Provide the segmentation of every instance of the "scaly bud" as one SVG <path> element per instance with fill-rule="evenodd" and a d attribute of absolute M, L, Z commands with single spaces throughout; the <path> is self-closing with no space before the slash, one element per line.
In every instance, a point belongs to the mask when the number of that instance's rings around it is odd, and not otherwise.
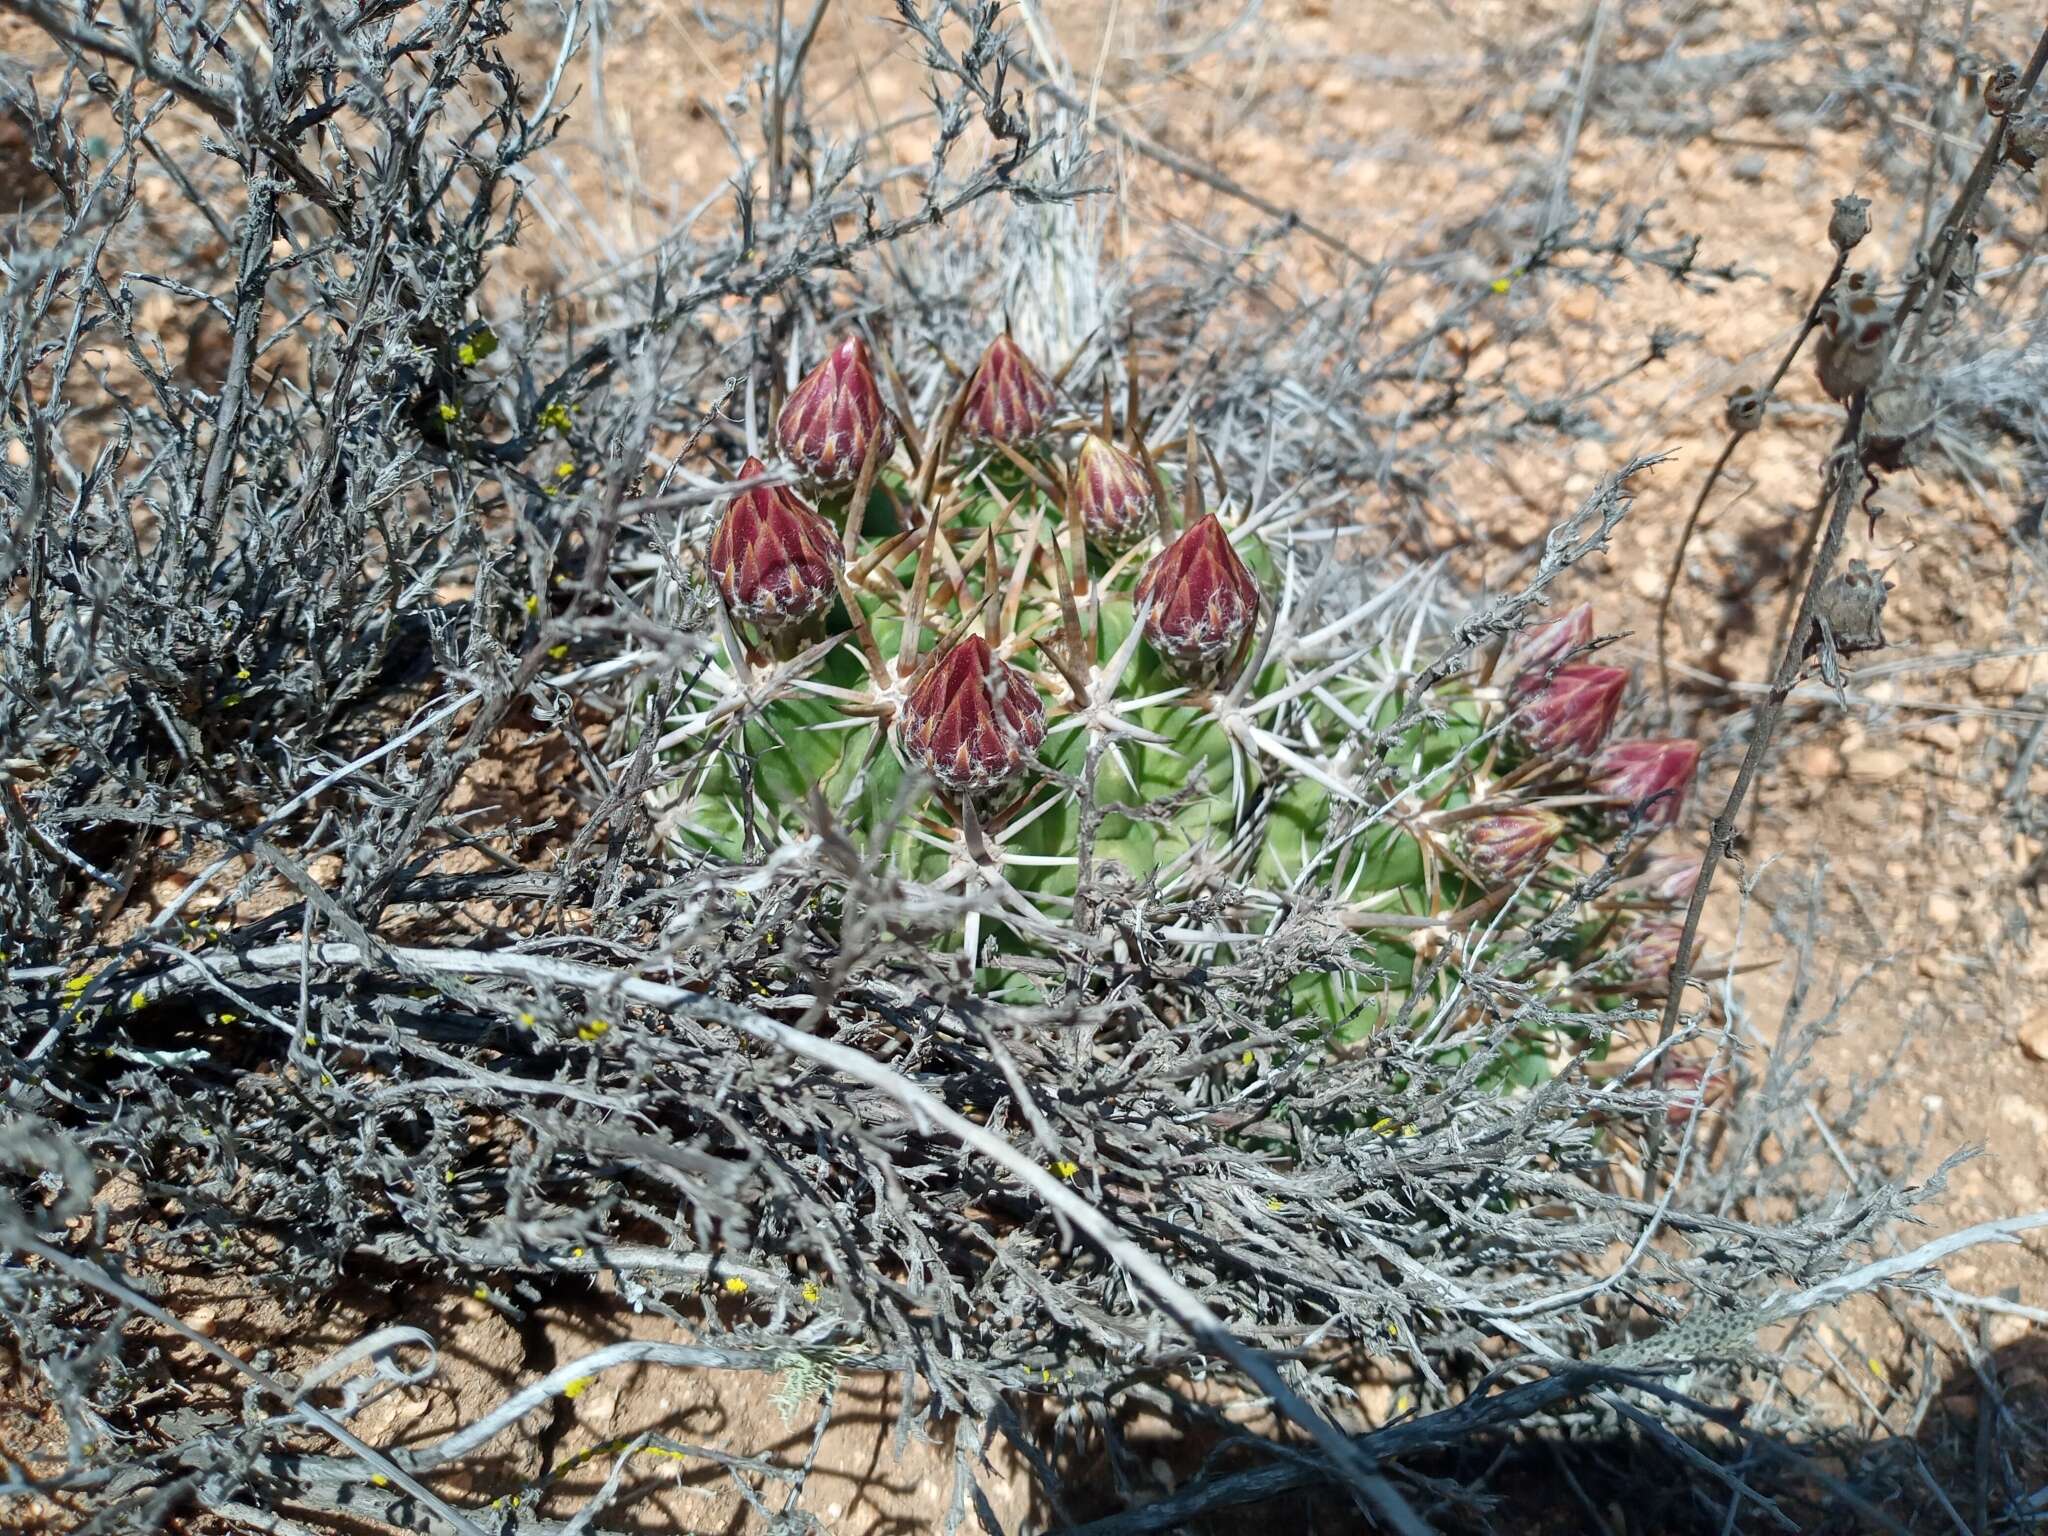
<path fill-rule="evenodd" d="M 1678 821 L 1701 753 L 1700 745 L 1690 739 L 1630 739 L 1608 746 L 1595 761 L 1590 778 L 1595 791 L 1628 802 L 1623 817 L 1631 810 L 1639 812 L 1647 826 L 1666 827 Z"/>
<path fill-rule="evenodd" d="M 997 336 L 985 350 L 970 381 L 961 416 L 962 429 L 969 439 L 1014 444 L 1037 437 L 1054 409 L 1055 395 L 1051 383 L 1008 334 Z"/>
<path fill-rule="evenodd" d="M 1497 886 L 1517 881 L 1543 863 L 1568 824 L 1557 814 L 1540 810 L 1515 810 L 1483 816 L 1458 824 L 1455 839 L 1458 853 L 1476 877 L 1489 886 Z"/>
<path fill-rule="evenodd" d="M 1657 920 L 1638 920 L 1627 927 L 1623 951 L 1630 980 L 1644 986 L 1657 986 L 1667 982 L 1676 963 L 1683 932 L 1682 923 Z"/>
<path fill-rule="evenodd" d="M 1155 488 L 1142 462 L 1092 432 L 1085 438 L 1080 449 L 1071 492 L 1088 540 L 1109 554 L 1119 553 L 1146 537 L 1155 524 Z"/>
<path fill-rule="evenodd" d="M 1590 644 L 1594 635 L 1594 616 L 1592 606 L 1588 602 L 1557 619 L 1519 632 L 1509 640 L 1502 654 L 1501 669 L 1513 688 L 1524 690 L 1539 687 L 1547 670 L 1567 655 Z"/>
<path fill-rule="evenodd" d="M 1260 603 L 1259 587 L 1213 513 L 1188 528 L 1146 568 L 1134 590 L 1134 602 L 1141 607 L 1149 600 L 1153 603 L 1146 625 L 1146 638 L 1184 678 L 1217 683 L 1233 675 L 1242 664 L 1252 637 Z"/>
<path fill-rule="evenodd" d="M 773 485 L 744 490 L 729 501 L 710 544 L 709 566 L 731 613 L 768 631 L 797 622 L 828 605 L 834 592 L 834 568 L 841 555 L 836 530 L 785 486 Z M 751 479 L 767 472 L 758 459 L 747 459 L 740 478 Z"/>
<path fill-rule="evenodd" d="M 1538 683 L 1520 699 L 1510 727 L 1515 739 L 1527 750 L 1538 755 L 1589 755 L 1599 748 L 1613 726 L 1630 678 L 1625 668 L 1573 664 L 1560 669 L 1546 680 Z"/>
<path fill-rule="evenodd" d="M 806 474 L 823 483 L 840 484 L 856 478 L 872 442 L 878 465 L 887 460 L 894 448 L 894 428 L 877 385 L 866 344 L 859 335 L 850 335 L 822 362 L 802 379 L 785 403 L 777 419 L 777 439 L 783 454 Z"/>
<path fill-rule="evenodd" d="M 911 691 L 901 714 L 901 737 L 906 756 L 916 766 L 953 794 L 980 794 L 999 786 L 1022 768 L 1046 736 L 1044 706 L 1024 673 L 996 656 L 985 638 L 970 634 L 937 661 Z"/>
<path fill-rule="evenodd" d="M 1735 1082 L 1725 1073 L 1706 1074 L 1707 1063 L 1680 1060 L 1668 1064 L 1663 1073 L 1663 1084 L 1672 1101 L 1665 1105 L 1665 1125 L 1681 1131 L 1696 1114 L 1718 1114 L 1720 1103 L 1735 1094 Z"/>

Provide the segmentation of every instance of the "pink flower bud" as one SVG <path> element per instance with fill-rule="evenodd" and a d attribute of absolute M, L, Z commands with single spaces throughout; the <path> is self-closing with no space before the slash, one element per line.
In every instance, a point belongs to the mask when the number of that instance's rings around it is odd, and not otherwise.
<path fill-rule="evenodd" d="M 1260 603 L 1259 587 L 1213 513 L 1198 521 L 1151 561 L 1134 590 L 1134 601 L 1141 606 L 1149 599 L 1152 603 L 1145 636 L 1182 676 L 1201 681 L 1219 681 L 1237 672 L 1249 648 Z"/>
<path fill-rule="evenodd" d="M 1566 656 L 1588 645 L 1594 637 L 1594 613 L 1589 602 L 1582 605 L 1556 620 L 1521 631 L 1509 640 L 1502 653 L 1501 670 L 1516 690 L 1527 690 L 1540 685 L 1547 670 Z"/>
<path fill-rule="evenodd" d="M 1510 728 L 1516 740 L 1527 750 L 1538 755 L 1589 755 L 1597 749 L 1612 729 L 1630 677 L 1623 668 L 1592 665 L 1571 665 L 1559 669 L 1545 681 L 1539 681 L 1520 697 Z"/>
<path fill-rule="evenodd" d="M 1626 888 L 1650 900 L 1674 906 L 1688 904 L 1699 878 L 1702 863 L 1698 858 L 1678 857 L 1660 857 L 1647 864 L 1643 870 L 1625 883 Z"/>
<path fill-rule="evenodd" d="M 1667 983 L 1676 962 L 1683 931 L 1682 923 L 1653 920 L 1637 920 L 1626 927 L 1622 953 L 1628 979 L 1645 986 L 1659 986 Z"/>
<path fill-rule="evenodd" d="M 1016 444 L 1039 436 L 1054 408 L 1055 396 L 1051 383 L 1008 334 L 996 337 L 985 350 L 970 381 L 961 416 L 962 429 L 970 440 Z"/>
<path fill-rule="evenodd" d="M 1146 537 L 1155 525 L 1155 488 L 1142 462 L 1102 438 L 1090 433 L 1083 441 L 1076 466 L 1072 494 L 1088 540 L 1108 553 L 1119 553 Z"/>
<path fill-rule="evenodd" d="M 1542 810 L 1513 810 L 1475 818 L 1459 824 L 1456 830 L 1456 850 L 1475 875 L 1490 887 L 1515 882 L 1542 864 L 1568 825 L 1561 816 Z"/>
<path fill-rule="evenodd" d="M 731 614 L 767 630 L 799 622 L 829 604 L 835 589 L 834 571 L 841 554 L 836 530 L 785 486 L 773 485 L 744 490 L 729 501 L 710 544 L 709 565 Z M 766 473 L 759 459 L 748 458 L 740 477 L 750 479 Z"/>
<path fill-rule="evenodd" d="M 1702 750 L 1690 739 L 1633 739 L 1614 743 L 1602 751 L 1592 767 L 1591 782 L 1596 792 L 1621 799 L 1651 827 L 1668 827 L 1678 820 Z"/>
<path fill-rule="evenodd" d="M 778 415 L 776 431 L 782 454 L 812 478 L 831 485 L 856 479 L 869 448 L 874 442 L 877 465 L 886 461 L 894 449 L 894 424 L 883 404 L 865 342 L 857 335 L 849 335 L 795 387 Z"/>
<path fill-rule="evenodd" d="M 1704 1073 L 1698 1064 L 1680 1061 L 1672 1063 L 1663 1073 L 1663 1086 L 1670 1095 L 1666 1110 L 1667 1125 L 1674 1130 L 1681 1129 L 1696 1115 L 1706 1108 L 1711 1092 L 1703 1082 Z"/>
<path fill-rule="evenodd" d="M 1031 757 L 1047 732 L 1044 707 L 1025 674 L 996 656 L 984 638 L 970 634 L 939 659 L 912 689 L 901 716 L 901 739 L 908 760 L 953 794 L 978 794 L 993 789 L 1015 775 Z"/>

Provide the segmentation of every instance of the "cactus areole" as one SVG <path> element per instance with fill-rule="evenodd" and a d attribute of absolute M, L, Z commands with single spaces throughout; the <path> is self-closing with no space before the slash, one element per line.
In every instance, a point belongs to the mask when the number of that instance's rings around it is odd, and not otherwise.
<path fill-rule="evenodd" d="M 734 622 L 717 633 L 660 730 L 667 780 L 654 797 L 665 834 L 680 854 L 749 863 L 827 832 L 875 877 L 927 895 L 935 949 L 958 955 L 976 989 L 1066 1007 L 1071 986 L 1148 987 L 1152 978 L 1241 966 L 1276 933 L 1296 934 L 1294 972 L 1263 973 L 1276 1017 L 1335 1044 L 1463 1006 L 1460 977 L 1472 966 L 1566 1001 L 1523 1029 L 1504 1084 L 1536 1082 L 1553 1070 L 1574 996 L 1591 1018 L 1645 986 L 1698 865 L 1655 839 L 1680 821 L 1699 750 L 1688 740 L 1613 739 L 1629 710 L 1630 673 L 1591 661 L 1596 615 L 1580 606 L 1509 641 L 1497 665 L 1412 688 L 1433 654 L 1425 620 L 1453 609 L 1413 571 L 1328 581 L 1333 520 L 1278 485 L 1271 504 L 1247 507 L 1228 493 L 1198 435 L 1130 450 L 1132 422 L 1058 427 L 1045 375 L 1010 336 L 999 336 L 961 395 L 920 382 L 909 393 L 943 404 L 915 436 L 927 460 L 878 466 L 868 505 L 892 516 L 853 518 L 842 489 L 821 485 L 817 512 L 787 486 L 748 488 L 724 506 L 704 563 Z M 783 455 L 817 482 L 845 472 L 889 434 L 864 346 L 851 337 L 805 377 L 779 424 Z M 1551 916 L 1602 858 L 1618 824 L 1634 828 L 1638 863 L 1562 938 Z M 1161 501 L 1184 508 L 1178 534 L 1163 531 Z"/>

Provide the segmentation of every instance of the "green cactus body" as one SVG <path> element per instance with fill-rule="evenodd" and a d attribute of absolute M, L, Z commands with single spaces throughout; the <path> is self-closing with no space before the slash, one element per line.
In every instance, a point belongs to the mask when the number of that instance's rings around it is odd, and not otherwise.
<path fill-rule="evenodd" d="M 1232 961 L 1232 937 L 1304 920 L 1319 924 L 1301 969 L 1272 1002 L 1306 1035 L 1334 1047 L 1361 1041 L 1403 1009 L 1419 1029 L 1455 988 L 1464 955 L 1424 965 L 1443 945 L 1480 944 L 1471 913 L 1530 898 L 1520 878 L 1570 853 L 1586 826 L 1540 807 L 1579 777 L 1570 766 L 1524 765 L 1503 790 L 1502 693 L 1454 679 L 1431 692 L 1428 713 L 1392 737 L 1408 698 L 1394 644 L 1306 624 L 1282 609 L 1293 553 L 1240 526 L 1226 546 L 1184 485 L 1184 534 L 1163 554 L 1156 535 L 1122 558 L 1091 549 L 1077 572 L 1057 437 L 1031 447 L 1033 472 L 977 446 L 944 467 L 928 510 L 915 504 L 920 476 L 883 475 L 830 613 L 772 651 L 730 623 L 723 670 L 705 672 L 662 739 L 675 777 L 664 793 L 665 822 L 679 846 L 735 861 L 810 835 L 820 809 L 863 855 L 904 881 L 957 890 L 977 879 L 1004 888 L 997 910 L 964 924 L 977 986 L 994 996 L 1033 998 L 1044 983 L 1009 961 L 1042 948 L 1034 929 L 1097 919 L 1075 911 L 1083 856 L 1116 896 L 1166 915 L 1147 927 L 1209 965 Z M 1510 1057 L 1509 1078 L 1532 1083 L 1547 1074 L 1553 1024 Z M 1475 855 L 1517 876 L 1488 885 L 1456 851 L 1461 827 L 1478 824 L 1493 839 Z M 914 725 L 928 768 L 913 773 L 905 733 Z M 1579 966 L 1579 955 L 1543 953 L 1528 964 Z M 1242 626 L 1247 605 L 1258 614 L 1257 648 Z M 819 509 L 843 528 L 844 500 Z"/>

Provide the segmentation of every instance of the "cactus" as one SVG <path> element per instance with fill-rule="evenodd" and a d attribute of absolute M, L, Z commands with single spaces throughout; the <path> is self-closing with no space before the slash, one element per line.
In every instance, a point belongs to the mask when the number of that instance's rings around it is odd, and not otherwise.
<path fill-rule="evenodd" d="M 659 739 L 674 777 L 660 795 L 664 828 L 680 848 L 739 860 L 830 828 L 897 880 L 929 888 L 960 920 L 949 941 L 977 986 L 1010 998 L 1044 997 L 1069 984 L 1069 969 L 1038 964 L 1055 948 L 1114 959 L 1129 932 L 1178 965 L 1229 963 L 1233 937 L 1310 924 L 1311 967 L 1274 1004 L 1329 1044 L 1357 1041 L 1410 1005 L 1423 1019 L 1464 969 L 1508 957 L 1527 976 L 1565 962 L 1587 1011 L 1642 985 L 1649 910 L 1670 911 L 1678 861 L 1662 860 L 1625 887 L 1617 911 L 1521 955 L 1506 915 L 1538 916 L 1620 822 L 1649 833 L 1675 823 L 1699 752 L 1689 741 L 1611 741 L 1630 675 L 1587 660 L 1596 639 L 1589 606 L 1513 639 L 1495 669 L 1438 682 L 1421 709 L 1408 707 L 1413 626 L 1394 627 L 1400 593 L 1376 592 L 1340 611 L 1316 610 L 1304 568 L 1329 562 L 1288 505 L 1204 507 L 1204 456 L 1192 436 L 1174 452 L 1145 443 L 1137 426 L 1063 415 L 1056 384 L 1003 335 L 926 431 L 889 435 L 881 408 L 850 413 L 860 430 L 829 453 L 783 410 L 782 442 L 806 444 L 797 471 L 864 455 L 852 487 L 813 474 L 817 514 L 784 486 L 740 492 L 721 521 L 708 566 L 723 600 L 726 667 L 705 669 Z M 737 587 L 731 572 L 797 568 L 805 582 L 828 572 L 838 601 L 806 607 Z M 846 342 L 798 388 L 867 400 L 873 383 L 864 348 Z M 828 524 L 833 559 L 790 558 Z M 1121 930 L 1104 913 L 1121 902 L 1146 920 Z M 1528 1043 L 1529 1081 L 1542 1073 L 1540 1029 Z"/>

